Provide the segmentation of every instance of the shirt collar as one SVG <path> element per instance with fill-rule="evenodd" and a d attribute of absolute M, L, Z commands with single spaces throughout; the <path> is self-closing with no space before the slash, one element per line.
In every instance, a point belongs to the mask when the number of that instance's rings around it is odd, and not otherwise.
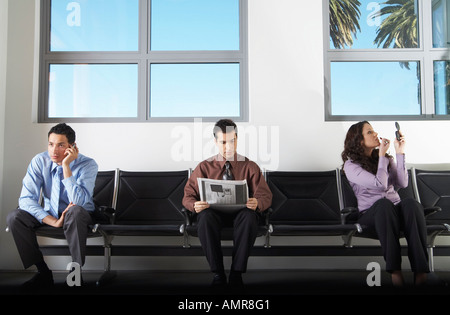
<path fill-rule="evenodd" d="M 231 165 L 232 169 L 239 161 L 244 161 L 245 159 L 246 158 L 242 156 L 236 153 L 235 153 L 233 158 L 228 160 L 223 157 L 219 152 L 217 155 L 212 158 L 219 164 L 221 168 L 223 168 L 226 162 L 229 161 Z"/>

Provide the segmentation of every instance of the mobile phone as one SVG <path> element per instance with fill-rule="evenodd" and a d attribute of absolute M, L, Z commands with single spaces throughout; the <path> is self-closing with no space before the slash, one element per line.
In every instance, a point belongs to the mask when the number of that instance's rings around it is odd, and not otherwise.
<path fill-rule="evenodd" d="M 400 126 L 398 122 L 395 122 L 396 131 L 395 132 L 396 138 L 399 142 L 401 137 L 400 134 Z"/>

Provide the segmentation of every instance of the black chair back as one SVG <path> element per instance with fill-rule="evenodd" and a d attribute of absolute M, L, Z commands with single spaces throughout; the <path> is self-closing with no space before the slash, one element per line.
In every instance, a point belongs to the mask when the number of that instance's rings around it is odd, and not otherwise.
<path fill-rule="evenodd" d="M 134 224 L 138 225 L 155 224 L 184 224 L 185 220 L 182 211 L 182 200 L 184 192 L 184 187 L 188 178 L 188 170 L 183 171 L 147 172 L 138 172 L 120 171 L 118 187 L 118 197 L 115 212 L 115 224 Z"/>
<path fill-rule="evenodd" d="M 99 171 L 96 180 L 94 189 L 93 198 L 94 202 L 97 207 L 112 207 L 114 206 L 113 202 L 114 196 L 115 183 L 115 179 L 116 171 Z"/>
<path fill-rule="evenodd" d="M 450 170 L 446 171 L 431 171 L 416 169 L 415 173 L 417 189 L 420 201 L 425 208 L 439 206 L 442 210 L 426 217 L 427 224 L 435 224 L 450 223 Z"/>
<path fill-rule="evenodd" d="M 277 171 L 266 172 L 266 176 L 268 184 L 273 194 L 272 205 L 272 212 L 270 218 L 270 224 L 299 225 L 328 224 L 340 224 L 340 211 L 337 184 L 336 170 L 330 171 L 295 171 L 291 172 Z"/>

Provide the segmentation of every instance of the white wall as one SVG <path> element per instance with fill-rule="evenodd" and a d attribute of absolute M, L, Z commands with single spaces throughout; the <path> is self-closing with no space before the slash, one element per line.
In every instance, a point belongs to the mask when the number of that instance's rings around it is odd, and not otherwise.
<path fill-rule="evenodd" d="M 7 33 L 8 17 L 7 13 L 8 9 L 8 0 L 0 0 L 0 201 L 3 200 L 3 188 L 4 174 L 3 176 L 4 160 L 3 156 L 4 148 L 4 133 L 5 113 L 6 91 L 6 72 L 7 50 Z M 4 233 L 2 233 L 2 224 L 0 224 L 0 249 L 2 246 L 2 240 L 4 237 Z M 4 216 L 3 211 L 0 211 L 0 222 L 4 222 Z M 1 250 L 0 251 L 0 255 L 3 256 Z M 1 204 L 0 205 L 0 209 L 2 209 Z"/>
<path fill-rule="evenodd" d="M 340 156 L 346 131 L 353 122 L 324 122 L 322 1 L 309 1 L 305 8 L 305 1 L 291 0 L 249 0 L 249 68 L 250 122 L 240 124 L 239 150 L 267 169 L 277 170 L 328 170 L 341 166 Z M 3 231 L 6 214 L 16 207 L 22 179 L 29 161 L 36 153 L 46 150 L 46 134 L 51 125 L 36 123 L 36 50 L 36 0 L 0 0 L 0 70 L 7 61 L 6 81 L 4 71 L 0 71 L 0 165 L 1 220 L 0 229 L 0 269 L 21 269 L 21 264 L 10 234 Z M 187 123 L 80 123 L 72 125 L 77 133 L 77 143 L 83 153 L 96 159 L 101 170 L 119 168 L 127 170 L 176 170 L 194 167 L 201 160 L 214 153 L 211 144 L 211 123 Z M 435 163 L 449 163 L 449 146 L 445 135 L 450 134 L 450 123 L 446 121 L 409 121 L 400 123 L 408 139 L 408 162 L 424 164 Z M 168 259 L 161 258 L 119 258 L 112 260 L 121 268 L 182 268 L 188 266 L 193 269 L 206 268 L 204 258 Z M 329 264 L 329 258 L 251 258 L 248 268 L 283 268 L 310 267 L 336 268 L 340 263 L 350 267 L 342 258 Z M 394 122 L 373 122 L 374 128 L 387 137 L 393 137 Z M 87 268 L 103 269 L 101 258 L 87 258 Z M 446 259 L 436 258 L 436 268 L 445 268 Z M 193 152 L 181 157 L 178 151 L 180 147 Z M 56 260 L 52 260 L 56 269 L 66 267 Z M 260 143 L 262 148 L 255 148 L 249 143 Z M 202 154 L 194 153 L 194 149 L 201 147 Z M 3 19 L 7 8 L 9 19 Z M 7 59 L 1 54 L 7 49 Z M 4 107 L 6 119 L 2 119 Z M 266 141 L 270 144 L 270 148 L 266 148 Z"/>

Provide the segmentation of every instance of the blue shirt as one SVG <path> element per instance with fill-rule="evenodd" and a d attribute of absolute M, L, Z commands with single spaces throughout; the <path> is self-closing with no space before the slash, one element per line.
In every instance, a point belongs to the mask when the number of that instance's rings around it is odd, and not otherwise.
<path fill-rule="evenodd" d="M 51 160 L 48 152 L 43 152 L 34 157 L 27 168 L 27 172 L 23 180 L 23 185 L 19 200 L 19 208 L 28 212 L 35 217 L 38 221 L 42 223 L 42 219 L 49 215 L 59 217 L 58 209 L 51 209 L 50 202 L 53 177 L 53 172 L 58 165 Z M 93 193 L 98 169 L 98 165 L 94 160 L 83 155 L 79 154 L 77 158 L 69 164 L 72 172 L 72 176 L 66 179 L 62 179 L 60 203 L 60 209 L 64 210 L 70 202 L 83 208 L 88 211 L 93 211 L 95 208 L 93 201 Z M 43 208 L 39 201 L 42 188 Z"/>

